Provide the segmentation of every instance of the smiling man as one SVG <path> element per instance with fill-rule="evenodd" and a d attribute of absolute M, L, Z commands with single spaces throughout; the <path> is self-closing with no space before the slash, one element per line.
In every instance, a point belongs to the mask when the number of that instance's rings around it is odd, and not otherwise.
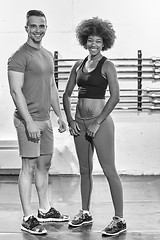
<path fill-rule="evenodd" d="M 22 159 L 22 166 L 19 177 L 19 192 L 24 215 L 21 227 L 22 230 L 34 234 L 46 234 L 47 232 L 45 228 L 39 223 L 44 222 L 51 222 L 55 221 L 59 222 L 68 221 L 68 216 L 62 214 L 54 208 L 50 206 L 48 198 L 48 173 L 51 163 L 53 151 L 53 132 L 50 117 L 50 109 L 53 109 L 58 118 L 59 132 L 63 132 L 67 129 L 62 117 L 57 89 L 53 75 L 54 73 L 54 62 L 52 53 L 41 46 L 41 43 L 47 29 L 47 21 L 43 12 L 36 10 L 31 10 L 27 13 L 26 20 L 26 24 L 25 29 L 28 35 L 27 42 L 16 51 L 8 60 L 8 77 L 11 95 L 16 107 L 14 115 L 14 124 L 17 131 L 20 155 Z M 35 179 L 35 183 L 39 201 L 39 207 L 37 217 L 34 217 L 31 206 L 31 190 L 33 175 Z"/>

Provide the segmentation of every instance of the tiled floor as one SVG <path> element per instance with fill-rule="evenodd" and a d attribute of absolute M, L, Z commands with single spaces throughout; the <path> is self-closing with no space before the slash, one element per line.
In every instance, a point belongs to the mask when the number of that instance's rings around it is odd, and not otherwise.
<path fill-rule="evenodd" d="M 113 213 L 113 209 L 108 184 L 103 176 L 94 176 L 94 184 L 92 197 L 91 210 L 94 220 L 93 225 L 74 229 L 69 229 L 67 223 L 54 223 L 45 225 L 49 233 L 45 236 L 37 236 L 21 232 L 20 227 L 22 215 L 21 207 L 19 199 L 17 181 L 17 176 L 10 176 L 0 175 L 0 240 L 30 240 L 34 239 L 55 240 L 97 240 L 106 238 L 101 236 L 101 232 L 111 220 Z M 127 240 L 160 240 L 160 176 L 121 176 L 124 190 L 124 214 L 128 227 L 128 232 L 116 237 L 108 237 L 106 239 Z M 49 189 L 49 196 L 51 204 L 56 208 L 65 214 L 69 214 L 71 218 L 78 212 L 81 207 L 79 184 L 79 176 L 50 176 Z M 38 206 L 37 201 L 37 197 L 34 185 L 33 183 L 32 198 L 34 214 L 36 214 Z"/>

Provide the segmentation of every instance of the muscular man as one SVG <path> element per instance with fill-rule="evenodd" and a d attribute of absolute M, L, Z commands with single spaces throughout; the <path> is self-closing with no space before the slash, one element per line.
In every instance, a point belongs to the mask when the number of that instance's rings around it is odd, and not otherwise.
<path fill-rule="evenodd" d="M 53 75 L 54 70 L 53 67 L 54 66 L 53 57 L 51 53 L 41 46 L 41 43 L 47 29 L 47 21 L 43 12 L 35 10 L 31 10 L 27 13 L 26 20 L 26 24 L 25 29 L 28 35 L 27 42 L 18 49 L 8 60 L 8 76 L 10 88 L 10 92 L 16 107 L 14 118 L 14 124 L 17 131 L 20 155 L 22 159 L 22 167 L 19 176 L 19 192 L 24 215 L 21 227 L 22 230 L 35 234 L 46 234 L 47 232 L 45 228 L 39 223 L 43 222 L 58 221 L 58 222 L 67 221 L 69 217 L 67 215 L 63 215 L 49 204 L 48 193 L 48 173 L 51 163 L 53 148 L 53 134 L 50 116 L 50 109 L 53 109 L 58 118 L 59 132 L 63 133 L 66 129 L 66 126 L 62 118 L 59 101 L 58 93 Z M 34 217 L 31 206 L 31 190 L 33 175 L 35 179 L 35 184 L 39 201 L 38 217 Z"/>

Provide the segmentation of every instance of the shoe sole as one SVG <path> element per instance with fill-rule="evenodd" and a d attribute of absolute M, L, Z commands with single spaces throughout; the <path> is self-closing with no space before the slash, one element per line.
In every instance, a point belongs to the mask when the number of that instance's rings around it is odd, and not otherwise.
<path fill-rule="evenodd" d="M 92 221 L 84 222 L 78 225 L 75 225 L 70 222 L 70 223 L 67 224 L 71 227 L 79 227 L 85 225 L 89 225 L 93 223 L 93 219 Z"/>
<path fill-rule="evenodd" d="M 42 232 L 35 232 L 31 230 L 24 228 L 26 227 L 21 226 L 21 230 L 35 235 L 46 235 L 47 234 L 47 230 Z"/>
<path fill-rule="evenodd" d="M 41 223 L 54 222 L 68 222 L 69 220 L 69 218 L 60 219 L 56 218 L 55 219 L 51 218 L 46 219 L 40 218 L 37 217 L 37 220 Z"/>
<path fill-rule="evenodd" d="M 121 230 L 120 232 L 113 234 L 107 233 L 104 231 L 102 231 L 102 235 L 109 236 L 116 236 L 127 231 L 127 229 L 123 229 L 125 230 Z"/>

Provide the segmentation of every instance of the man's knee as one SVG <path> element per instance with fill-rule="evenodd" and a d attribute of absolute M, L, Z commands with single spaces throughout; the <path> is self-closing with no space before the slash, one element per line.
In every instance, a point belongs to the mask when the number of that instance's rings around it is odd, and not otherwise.
<path fill-rule="evenodd" d="M 52 155 L 42 155 L 39 160 L 38 159 L 37 166 L 38 170 L 43 171 L 49 171 L 50 167 L 51 167 L 51 163 Z"/>
<path fill-rule="evenodd" d="M 51 160 L 50 162 L 44 163 L 44 168 L 46 171 L 50 171 L 49 170 L 51 166 Z"/>
<path fill-rule="evenodd" d="M 21 169 L 23 173 L 27 174 L 32 175 L 34 174 L 37 162 L 37 158 L 33 158 L 35 159 L 31 158 L 32 159 L 27 158 L 22 158 L 22 169 Z"/>

